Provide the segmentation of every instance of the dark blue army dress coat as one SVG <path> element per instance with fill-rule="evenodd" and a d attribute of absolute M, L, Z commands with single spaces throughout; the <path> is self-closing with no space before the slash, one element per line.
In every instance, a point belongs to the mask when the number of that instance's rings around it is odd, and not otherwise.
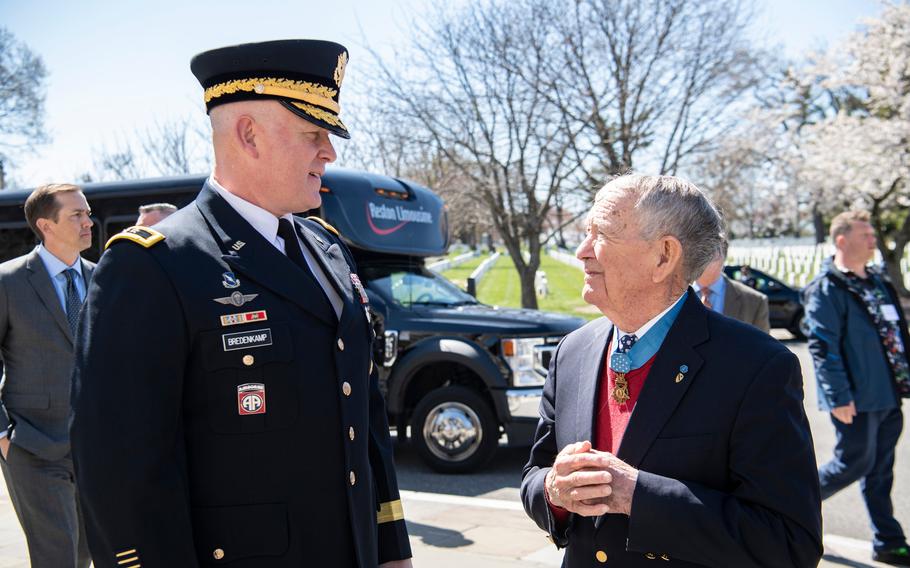
<path fill-rule="evenodd" d="M 151 230 L 135 228 L 112 241 L 95 271 L 77 338 L 72 449 L 95 567 L 185 568 L 223 565 L 235 568 L 376 566 L 380 562 L 410 557 L 395 475 L 386 415 L 371 357 L 372 331 L 352 275 L 356 272 L 348 251 L 337 236 L 315 221 L 296 220 L 301 243 L 311 250 L 345 304 L 339 320 L 313 279 L 262 237 L 213 190 L 205 186 L 196 201 Z"/>

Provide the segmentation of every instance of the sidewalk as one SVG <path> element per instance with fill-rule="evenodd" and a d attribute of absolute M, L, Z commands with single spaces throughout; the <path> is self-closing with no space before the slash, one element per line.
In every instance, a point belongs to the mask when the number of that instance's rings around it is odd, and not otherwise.
<path fill-rule="evenodd" d="M 435 568 L 505 568 L 509 567 L 538 568 L 559 567 L 562 554 L 549 544 L 544 535 L 525 515 L 519 503 L 513 500 L 460 497 L 429 493 L 403 492 L 403 501 L 413 548 L 415 568 L 431 566 Z M 0 568 L 29 568 L 25 541 L 6 491 L 5 483 L 0 483 Z M 852 539 L 825 535 L 826 555 L 819 566 L 823 568 L 843 568 L 888 567 L 883 564 L 871 562 L 869 545 Z"/>
<path fill-rule="evenodd" d="M 430 566 L 434 568 L 460 568 L 467 566 L 482 568 L 528 567 L 532 568 L 559 567 L 563 554 L 547 541 L 543 533 L 526 516 L 518 502 L 403 492 L 403 502 L 413 549 L 415 568 Z M 886 564 L 871 562 L 871 544 L 850 538 L 825 535 L 825 555 L 818 567 L 823 568 L 889 568 Z"/>
<path fill-rule="evenodd" d="M 29 564 L 25 539 L 14 511 L 7 492 L 5 481 L 1 481 L 0 486 L 0 568 L 27 568 Z"/>

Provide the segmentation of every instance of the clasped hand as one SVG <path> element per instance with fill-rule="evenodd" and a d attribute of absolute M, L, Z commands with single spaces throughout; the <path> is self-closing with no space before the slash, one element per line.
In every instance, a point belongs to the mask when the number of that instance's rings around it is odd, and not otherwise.
<path fill-rule="evenodd" d="M 593 450 L 589 440 L 568 445 L 558 454 L 551 469 L 546 476 L 545 482 L 548 498 L 551 504 L 583 516 L 597 516 L 609 513 L 630 514 L 632 498 L 637 481 L 638 471 L 610 453 Z"/>

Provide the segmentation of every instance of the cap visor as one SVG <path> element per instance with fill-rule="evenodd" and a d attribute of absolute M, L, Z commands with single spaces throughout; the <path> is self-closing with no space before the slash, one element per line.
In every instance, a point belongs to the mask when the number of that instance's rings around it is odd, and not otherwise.
<path fill-rule="evenodd" d="M 350 139 L 350 134 L 339 118 L 318 107 L 313 107 L 304 103 L 295 103 L 281 98 L 280 104 L 296 115 L 344 139 Z M 306 107 L 314 108 L 319 112 L 333 117 L 337 120 L 337 124 L 332 124 L 314 116 Z"/>

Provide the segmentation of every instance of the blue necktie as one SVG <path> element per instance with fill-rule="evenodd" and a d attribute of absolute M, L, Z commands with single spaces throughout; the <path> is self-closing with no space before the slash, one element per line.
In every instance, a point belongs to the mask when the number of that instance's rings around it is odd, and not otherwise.
<path fill-rule="evenodd" d="M 616 350 L 621 353 L 625 353 L 629 351 L 638 339 L 636 335 L 631 334 L 629 335 L 624 335 L 619 338 L 619 344 Z"/>
<path fill-rule="evenodd" d="M 75 269 L 69 268 L 63 271 L 67 281 L 65 293 L 66 317 L 72 332 L 75 336 L 80 311 L 82 304 L 75 282 L 77 274 Z"/>

